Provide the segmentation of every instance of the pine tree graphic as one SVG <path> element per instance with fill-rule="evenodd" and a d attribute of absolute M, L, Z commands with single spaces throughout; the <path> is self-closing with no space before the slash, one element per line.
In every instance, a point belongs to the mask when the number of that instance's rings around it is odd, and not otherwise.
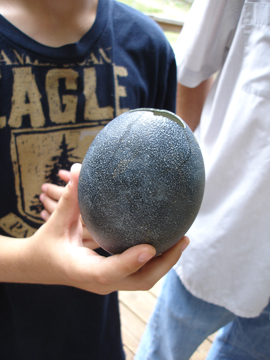
<path fill-rule="evenodd" d="M 45 178 L 46 182 L 49 182 L 60 186 L 64 186 L 67 184 L 57 175 L 60 169 L 66 170 L 70 170 L 71 167 L 74 163 L 79 158 L 73 155 L 72 156 L 72 151 L 76 148 L 68 148 L 68 144 L 67 144 L 65 135 L 64 133 L 61 144 L 57 150 L 60 150 L 60 154 L 52 157 L 51 160 L 51 164 L 46 166 L 47 169 Z M 30 210 L 37 214 L 38 214 L 42 211 L 43 207 L 42 203 L 39 200 L 39 195 L 35 195 L 31 205 Z"/>
<path fill-rule="evenodd" d="M 43 206 L 39 199 L 39 195 L 35 195 L 34 198 L 35 199 L 31 201 L 31 204 L 34 204 L 30 206 L 30 210 L 34 212 L 35 214 L 39 214 L 43 209 Z"/>
<path fill-rule="evenodd" d="M 52 165 L 46 165 L 47 170 L 46 173 L 47 174 L 45 178 L 47 182 L 50 182 L 54 184 L 62 186 L 66 185 L 64 181 L 63 181 L 59 178 L 58 173 L 60 169 L 66 170 L 70 170 L 71 167 L 78 158 L 78 157 L 72 155 L 72 151 L 76 148 L 68 148 L 68 144 L 66 142 L 66 138 L 64 133 L 61 144 L 58 149 L 58 150 L 62 150 L 61 151 L 60 155 L 57 155 L 51 158 L 52 162 Z"/>

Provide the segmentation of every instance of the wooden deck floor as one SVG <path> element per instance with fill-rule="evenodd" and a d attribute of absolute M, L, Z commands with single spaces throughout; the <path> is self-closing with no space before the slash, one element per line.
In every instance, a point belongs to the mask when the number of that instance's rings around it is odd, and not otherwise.
<path fill-rule="evenodd" d="M 150 291 L 124 292 L 119 292 L 120 310 L 122 325 L 122 332 L 124 347 L 126 354 L 126 360 L 131 360 L 133 359 L 141 337 L 152 310 L 156 302 L 157 297 L 161 287 L 161 279 Z M 213 335 L 206 339 L 192 356 L 189 360 L 204 360 L 215 336 Z"/>

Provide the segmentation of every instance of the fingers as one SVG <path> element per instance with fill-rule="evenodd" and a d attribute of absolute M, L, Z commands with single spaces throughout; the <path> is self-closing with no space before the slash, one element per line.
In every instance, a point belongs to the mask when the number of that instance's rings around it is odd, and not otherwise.
<path fill-rule="evenodd" d="M 70 181 L 70 171 L 64 170 L 60 170 L 58 174 L 61 179 L 67 183 Z"/>
<path fill-rule="evenodd" d="M 86 241 L 87 240 L 95 241 L 92 236 L 87 229 L 83 221 L 82 216 L 80 216 L 80 218 L 83 228 L 83 237 Z"/>
<path fill-rule="evenodd" d="M 42 210 L 40 214 L 41 218 L 46 222 L 48 221 L 51 215 L 51 213 L 50 213 L 46 210 Z"/>
<path fill-rule="evenodd" d="M 43 192 L 40 196 L 40 201 L 43 203 L 44 209 L 40 214 L 40 215 L 44 221 L 48 221 L 51 215 L 55 210 L 60 199 L 64 192 L 64 187 L 48 183 L 44 183 L 41 188 Z M 83 232 L 84 246 L 90 249 L 95 249 L 100 246 L 94 241 L 92 237 L 89 233 L 84 224 L 82 218 L 81 219 L 83 227 Z M 60 170 L 59 175 L 62 180 L 69 181 L 70 179 L 70 171 Z M 79 163 L 78 166 L 79 168 Z"/>
<path fill-rule="evenodd" d="M 138 245 L 127 250 L 121 254 L 112 256 L 107 258 L 103 258 L 99 263 L 96 269 L 97 277 L 97 281 L 102 284 L 106 285 L 113 284 L 117 283 L 137 271 L 148 261 L 155 256 L 156 253 L 155 248 L 149 245 Z"/>
<path fill-rule="evenodd" d="M 142 290 L 148 290 L 174 266 L 181 256 L 182 253 L 189 244 L 189 240 L 187 237 L 183 237 L 179 242 L 167 251 L 161 255 L 154 258 L 145 264 L 140 270 L 133 274 L 128 278 L 124 279 L 123 284 L 122 290 L 135 290 L 133 289 Z"/>
<path fill-rule="evenodd" d="M 117 290 L 148 290 L 173 267 L 180 257 L 182 253 L 189 243 L 189 239 L 187 237 L 183 237 L 179 242 L 166 252 L 159 256 L 155 257 L 155 248 L 149 245 L 139 245 L 131 248 L 119 255 L 115 255 L 108 258 L 102 258 L 95 267 L 96 276 L 95 277 L 96 282 L 99 283 L 99 289 L 104 289 L 112 291 Z"/>
<path fill-rule="evenodd" d="M 63 193 L 64 189 L 64 187 L 48 183 L 44 183 L 41 188 L 43 192 L 40 197 L 41 203 L 42 201 L 44 206 L 48 211 L 50 214 L 54 211 L 57 204 Z M 63 180 L 68 183 L 70 180 L 70 171 L 64 170 L 60 170 L 58 176 Z M 57 202 L 53 202 L 49 200 L 54 200 Z"/>
<path fill-rule="evenodd" d="M 47 184 L 43 184 L 41 188 L 44 194 L 48 197 L 55 200 L 59 201 L 63 193 L 64 189 L 64 187 L 52 184 L 46 183 Z"/>
<path fill-rule="evenodd" d="M 81 216 L 80 215 L 80 219 L 83 227 L 83 234 L 84 246 L 85 246 L 91 249 L 96 249 L 100 247 L 95 241 L 91 235 L 88 231 L 85 225 Z"/>
<path fill-rule="evenodd" d="M 44 208 L 48 214 L 52 214 L 55 209 L 56 209 L 58 202 L 47 196 L 43 193 L 40 196 L 40 200 L 42 203 L 44 207 Z M 45 211 L 42 211 L 40 215 L 41 215 L 44 220 L 45 220 Z"/>
<path fill-rule="evenodd" d="M 58 185 L 48 184 L 44 184 L 42 185 L 42 189 L 43 193 L 40 196 L 40 200 L 44 206 L 44 210 L 39 213 L 43 220 L 48 221 L 49 218 L 56 208 L 58 203 L 58 201 L 61 197 L 64 191 L 64 187 L 56 186 Z"/>
<path fill-rule="evenodd" d="M 87 235 L 85 235 L 85 231 L 83 226 L 83 237 L 82 235 L 83 241 L 83 246 L 93 250 L 99 248 L 100 246 L 96 243 L 94 239 L 90 237 L 90 235 L 87 231 Z"/>
<path fill-rule="evenodd" d="M 56 208 L 59 200 L 61 197 L 64 191 L 64 187 L 55 185 L 54 184 L 44 183 L 41 188 L 43 192 L 39 197 L 44 207 L 44 209 L 40 214 L 41 218 L 45 221 L 49 221 L 48 220 L 50 216 Z"/>
<path fill-rule="evenodd" d="M 75 220 L 78 221 L 80 214 L 78 202 L 77 187 L 78 189 L 78 181 L 81 165 L 79 164 L 74 164 L 71 169 L 71 175 L 69 183 L 65 187 L 62 195 L 56 208 L 51 217 L 57 217 L 60 222 L 67 224 Z"/>

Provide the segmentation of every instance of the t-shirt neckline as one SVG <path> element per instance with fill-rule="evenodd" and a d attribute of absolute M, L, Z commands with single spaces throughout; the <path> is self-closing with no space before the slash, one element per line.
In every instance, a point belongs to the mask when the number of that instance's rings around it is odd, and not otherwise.
<path fill-rule="evenodd" d="M 99 0 L 98 3 L 96 18 L 92 26 L 82 37 L 78 42 L 64 45 L 59 47 L 52 47 L 41 44 L 24 33 L 0 14 L 0 36 L 17 47 L 23 48 L 27 51 L 48 59 L 63 60 L 68 60 L 77 59 L 84 56 L 89 50 L 101 37 L 106 27 L 108 19 L 108 15 L 110 10 L 110 0 Z"/>

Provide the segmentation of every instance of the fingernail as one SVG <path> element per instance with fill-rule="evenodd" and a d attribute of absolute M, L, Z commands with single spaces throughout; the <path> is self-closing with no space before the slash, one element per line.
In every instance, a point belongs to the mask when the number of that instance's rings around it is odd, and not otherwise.
<path fill-rule="evenodd" d="M 186 240 L 185 242 L 181 244 L 180 249 L 181 253 L 182 252 L 186 249 L 189 244 L 189 240 Z"/>
<path fill-rule="evenodd" d="M 70 177 L 69 184 L 72 185 L 73 181 L 73 171 L 72 171 L 74 167 L 75 164 L 73 164 L 70 169 Z"/>
<path fill-rule="evenodd" d="M 43 220 L 45 220 L 45 215 L 44 211 L 41 211 L 40 215 Z"/>
<path fill-rule="evenodd" d="M 70 179 L 68 183 L 70 185 L 72 185 L 73 180 L 72 175 L 72 171 L 70 174 Z"/>
<path fill-rule="evenodd" d="M 144 263 L 148 261 L 152 258 L 153 258 L 154 254 L 146 253 L 141 253 L 138 258 L 138 260 L 140 263 Z"/>
<path fill-rule="evenodd" d="M 43 184 L 41 188 L 41 189 L 45 194 L 47 191 L 47 185 L 45 184 Z"/>
<path fill-rule="evenodd" d="M 43 194 L 41 194 L 39 198 L 42 203 L 44 200 L 45 195 Z"/>

